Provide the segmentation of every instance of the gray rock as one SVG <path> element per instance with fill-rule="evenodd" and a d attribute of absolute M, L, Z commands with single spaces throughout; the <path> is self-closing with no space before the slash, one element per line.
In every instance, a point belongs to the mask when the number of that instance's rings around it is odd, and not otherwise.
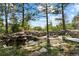
<path fill-rule="evenodd" d="M 5 48 L 7 48 L 7 46 L 5 45 L 2 46 Z"/>
<path fill-rule="evenodd" d="M 37 45 L 39 43 L 34 41 L 29 41 L 29 45 Z"/>
<path fill-rule="evenodd" d="M 12 46 L 9 46 L 3 45 L 4 48 L 12 48 Z"/>
<path fill-rule="evenodd" d="M 39 52 L 47 52 L 47 49 L 43 47 L 43 48 L 40 49 Z"/>
<path fill-rule="evenodd" d="M 31 54 L 29 55 L 32 56 L 39 56 L 41 53 L 38 51 L 36 51 Z"/>

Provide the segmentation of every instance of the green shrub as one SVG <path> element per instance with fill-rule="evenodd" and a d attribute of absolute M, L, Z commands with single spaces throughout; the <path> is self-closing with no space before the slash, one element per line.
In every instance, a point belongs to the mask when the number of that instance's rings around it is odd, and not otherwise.
<path fill-rule="evenodd" d="M 51 49 L 51 54 L 56 56 L 57 55 L 61 52 L 60 51 L 58 48 L 55 48 Z"/>
<path fill-rule="evenodd" d="M 24 56 L 29 54 L 30 53 L 23 49 L 18 49 L 14 47 L 15 48 L 0 48 L 0 56 Z"/>
<path fill-rule="evenodd" d="M 20 31 L 19 26 L 21 25 L 17 24 L 13 24 L 11 28 L 12 32 L 16 32 Z"/>

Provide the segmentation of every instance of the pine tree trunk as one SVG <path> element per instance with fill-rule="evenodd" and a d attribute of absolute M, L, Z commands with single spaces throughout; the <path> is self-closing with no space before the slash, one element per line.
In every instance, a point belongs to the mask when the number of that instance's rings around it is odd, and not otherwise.
<path fill-rule="evenodd" d="M 24 4 L 23 2 L 22 9 L 22 27 L 24 27 Z"/>
<path fill-rule="evenodd" d="M 8 33 L 8 25 L 7 16 L 8 18 L 7 13 L 7 7 L 5 2 L 5 29 L 6 29 L 5 33 Z"/>
<path fill-rule="evenodd" d="M 47 25 L 46 23 L 47 27 L 47 47 L 48 53 L 46 54 L 50 54 L 50 50 L 49 52 L 50 48 L 50 45 L 49 34 L 48 22 L 48 7 L 46 3 L 46 19 Z"/>
<path fill-rule="evenodd" d="M 63 25 L 62 23 L 63 27 L 64 32 L 66 29 L 65 21 L 64 14 L 64 4 L 63 2 L 61 8 L 62 6 L 62 21 Z M 65 36 L 65 31 L 64 34 Z"/>

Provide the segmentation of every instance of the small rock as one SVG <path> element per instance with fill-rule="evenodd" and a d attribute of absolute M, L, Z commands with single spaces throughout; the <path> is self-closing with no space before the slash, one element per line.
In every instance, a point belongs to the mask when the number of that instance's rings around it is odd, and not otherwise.
<path fill-rule="evenodd" d="M 41 54 L 39 51 L 36 51 L 31 54 L 29 55 L 32 56 L 37 56 Z"/>
<path fill-rule="evenodd" d="M 7 46 L 5 45 L 2 46 L 5 48 L 7 48 Z"/>
<path fill-rule="evenodd" d="M 36 45 L 38 44 L 38 42 L 30 41 L 29 41 L 29 45 L 33 45 L 31 46 Z"/>
<path fill-rule="evenodd" d="M 58 35 L 53 35 L 54 38 L 58 37 L 56 36 Z"/>
<path fill-rule="evenodd" d="M 9 46 L 3 45 L 4 48 L 12 48 L 12 46 Z"/>
<path fill-rule="evenodd" d="M 47 49 L 46 48 L 42 48 L 38 51 L 41 52 L 47 52 Z"/>
<path fill-rule="evenodd" d="M 31 52 L 34 51 L 39 50 L 41 48 L 37 46 L 24 46 L 23 49 L 27 49 L 26 50 Z"/>
<path fill-rule="evenodd" d="M 44 45 L 45 47 L 47 42 L 44 42 L 39 45 L 41 46 L 43 47 Z"/>

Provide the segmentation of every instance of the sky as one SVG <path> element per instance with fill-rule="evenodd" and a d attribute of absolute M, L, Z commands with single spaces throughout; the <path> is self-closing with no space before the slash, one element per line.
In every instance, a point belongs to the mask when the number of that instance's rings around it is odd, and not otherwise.
<path fill-rule="evenodd" d="M 73 3 L 69 4 L 65 9 L 64 12 L 66 16 L 66 19 L 65 20 L 69 23 L 71 23 L 75 16 L 79 15 L 79 4 L 75 3 L 77 4 L 71 4 Z M 43 27 L 46 26 L 46 19 L 42 17 L 41 16 L 38 20 L 32 21 L 33 20 L 29 21 L 30 26 L 33 27 L 39 26 Z M 61 15 L 60 14 L 56 15 L 51 14 L 53 15 L 49 14 L 48 17 L 49 22 L 52 22 L 52 25 L 55 26 L 59 24 L 59 21 L 56 21 L 56 18 L 61 18 Z M 37 8 L 39 6 L 35 6 L 35 5 L 30 3 L 31 8 L 30 6 L 29 8 L 32 10 L 29 11 L 34 12 L 32 9 L 32 8 Z M 25 15 L 26 13 L 28 11 L 25 11 Z M 25 7 L 28 7 L 28 6 L 25 5 Z M 22 17 L 19 18 L 22 19 Z M 3 18 L 5 18 L 4 16 Z M 42 15 L 42 14 L 41 13 L 41 15 Z M 10 15 L 9 14 L 9 16 L 10 16 Z M 20 15 L 19 14 L 19 16 L 20 16 Z M 21 16 L 22 16 L 22 15 L 21 14 Z"/>
<path fill-rule="evenodd" d="M 74 17 L 78 15 L 79 11 L 79 4 L 69 4 L 65 9 L 64 11 L 66 15 L 66 19 L 65 20 L 69 23 L 71 23 Z M 31 26 L 36 27 L 34 26 L 39 26 L 43 27 L 46 26 L 46 19 L 44 18 L 40 18 L 40 19 L 35 21 L 31 21 L 29 22 Z M 62 16 L 60 15 L 55 16 L 57 15 L 50 15 L 48 16 L 49 18 L 49 22 L 52 22 L 52 25 L 55 26 L 58 24 L 60 23 L 54 19 L 56 18 L 60 18 Z"/>

